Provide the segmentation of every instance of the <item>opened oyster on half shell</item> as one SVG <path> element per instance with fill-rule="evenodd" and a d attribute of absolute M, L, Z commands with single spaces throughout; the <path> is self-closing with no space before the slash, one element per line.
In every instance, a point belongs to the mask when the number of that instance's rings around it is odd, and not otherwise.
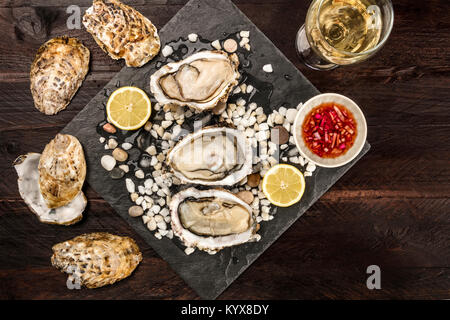
<path fill-rule="evenodd" d="M 195 247 L 199 249 L 210 253 L 214 253 L 226 247 L 237 245 L 253 240 L 255 234 L 257 230 L 257 224 L 254 218 L 251 207 L 235 195 L 227 191 L 218 189 L 200 190 L 193 188 L 189 188 L 174 195 L 170 203 L 171 221 L 172 229 L 175 235 L 188 247 Z"/>
<path fill-rule="evenodd" d="M 32 212 L 36 214 L 41 222 L 53 224 L 69 225 L 77 222 L 82 219 L 82 214 L 87 204 L 86 198 L 81 190 L 86 174 L 86 164 L 82 147 L 78 140 L 74 136 L 59 134 L 46 146 L 42 155 L 38 153 L 30 153 L 18 157 L 13 164 L 18 175 L 18 183 L 19 193 Z"/>
<path fill-rule="evenodd" d="M 168 163 L 175 175 L 184 183 L 191 183 L 203 185 L 218 186 L 230 186 L 236 184 L 252 172 L 252 166 L 253 154 L 251 145 L 243 133 L 235 129 L 224 127 L 212 127 L 205 128 L 186 136 L 174 146 L 167 156 Z"/>
<path fill-rule="evenodd" d="M 229 55 L 222 51 L 200 51 L 178 62 L 170 63 L 162 67 L 151 76 L 150 81 L 150 89 L 157 101 L 161 104 L 167 104 L 169 103 L 181 106 L 187 106 L 202 111 L 214 108 L 220 102 L 226 101 L 233 87 L 238 84 L 238 80 L 240 76 L 238 69 L 239 61 L 236 54 Z"/>

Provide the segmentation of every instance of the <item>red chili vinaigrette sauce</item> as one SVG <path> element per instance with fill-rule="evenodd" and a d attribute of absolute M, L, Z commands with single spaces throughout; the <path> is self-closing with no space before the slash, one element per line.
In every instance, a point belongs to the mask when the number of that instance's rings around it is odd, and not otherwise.
<path fill-rule="evenodd" d="M 308 148 L 317 155 L 323 158 L 335 158 L 344 154 L 353 146 L 357 133 L 357 125 L 355 120 L 353 114 L 342 105 L 333 102 L 329 103 L 324 103 L 312 109 L 305 118 L 302 125 L 303 135 L 303 139 Z"/>

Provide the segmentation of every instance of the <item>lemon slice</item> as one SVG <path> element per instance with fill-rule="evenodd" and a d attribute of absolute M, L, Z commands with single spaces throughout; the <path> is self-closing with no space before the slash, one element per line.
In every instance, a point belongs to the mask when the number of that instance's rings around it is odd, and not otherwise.
<path fill-rule="evenodd" d="M 123 130 L 135 130 L 143 126 L 148 120 L 151 114 L 151 102 L 150 100 L 144 91 L 136 87 L 125 86 L 127 87 L 122 87 L 114 91 L 111 95 L 107 103 L 106 109 L 108 120 L 111 123 L 115 126 Z"/>
<path fill-rule="evenodd" d="M 276 206 L 287 207 L 297 203 L 301 199 L 305 189 L 305 182 L 303 174 L 294 166 L 285 164 L 278 164 L 269 169 L 265 175 L 262 184 L 262 190 L 269 201 Z"/>

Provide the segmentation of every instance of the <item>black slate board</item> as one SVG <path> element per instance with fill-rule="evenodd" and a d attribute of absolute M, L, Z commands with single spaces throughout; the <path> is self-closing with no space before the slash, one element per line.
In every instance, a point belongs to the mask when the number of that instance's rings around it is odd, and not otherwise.
<path fill-rule="evenodd" d="M 101 90 L 71 122 L 63 129 L 63 133 L 69 133 L 78 137 L 84 148 L 88 166 L 87 181 L 154 249 L 202 298 L 214 299 L 222 292 L 319 198 L 357 161 L 369 150 L 370 146 L 367 142 L 359 156 L 351 164 L 335 169 L 318 168 L 312 177 L 306 177 L 307 187 L 300 203 L 288 208 L 279 208 L 275 217 L 271 222 L 262 222 L 259 234 L 263 237 L 260 241 L 225 249 L 213 256 L 198 250 L 188 256 L 175 244 L 175 240 L 165 238 L 158 240 L 148 230 L 140 218 L 131 218 L 127 211 L 132 204 L 123 179 L 119 180 L 112 180 L 101 166 L 100 157 L 107 153 L 99 142 L 96 130 L 97 124 L 104 120 L 104 111 L 102 105 L 105 101 L 105 91 Z M 224 33 L 228 34 L 249 29 L 252 49 L 251 68 L 248 72 L 258 78 L 273 84 L 274 89 L 269 106 L 263 106 L 267 109 L 277 108 L 284 103 L 294 108 L 299 102 L 304 102 L 319 92 L 248 18 L 228 0 L 192 0 L 181 9 L 159 32 L 163 47 L 167 43 L 186 36 L 190 33 L 196 33 L 206 39 L 218 39 L 223 38 Z M 149 94 L 149 77 L 155 70 L 155 60 L 143 67 L 138 69 L 124 67 L 105 87 L 106 90 L 114 91 L 118 80 L 121 86 L 133 84 L 145 90 Z M 262 71 L 262 66 L 269 63 L 273 64 L 274 72 L 269 74 Z"/>

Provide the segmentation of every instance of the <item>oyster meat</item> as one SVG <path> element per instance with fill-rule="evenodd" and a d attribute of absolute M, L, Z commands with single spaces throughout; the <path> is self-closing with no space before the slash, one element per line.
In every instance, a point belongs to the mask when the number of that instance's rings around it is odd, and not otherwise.
<path fill-rule="evenodd" d="M 175 175 L 184 183 L 191 183 L 205 185 L 232 185 L 237 183 L 243 179 L 252 172 L 252 165 L 253 155 L 251 145 L 243 133 L 234 129 L 223 127 L 212 127 L 203 129 L 188 135 L 175 145 L 168 155 L 168 163 Z"/>
<path fill-rule="evenodd" d="M 82 192 L 79 192 L 71 202 L 64 206 L 54 209 L 50 209 L 47 205 L 40 191 L 39 182 L 39 174 L 38 167 L 41 154 L 37 153 L 28 153 L 28 154 L 20 156 L 15 160 L 14 165 L 18 175 L 18 188 L 21 196 L 32 212 L 36 214 L 40 221 L 44 223 L 67 225 L 73 224 L 82 219 L 82 214 L 87 204 L 86 198 Z"/>
<path fill-rule="evenodd" d="M 51 260 L 52 265 L 64 272 L 69 274 L 68 283 L 82 285 L 88 288 L 96 288 L 115 283 L 129 276 L 135 269 L 142 260 L 142 255 L 134 240 L 128 237 L 123 237 L 114 235 L 107 233 L 92 233 L 78 236 L 70 240 L 54 245 L 52 249 L 53 253 Z"/>
<path fill-rule="evenodd" d="M 150 81 L 150 89 L 157 101 L 161 104 L 166 104 L 170 103 L 182 106 L 188 106 L 201 111 L 214 108 L 218 103 L 226 101 L 232 88 L 237 84 L 240 76 L 238 70 L 239 60 L 236 54 L 229 55 L 222 51 L 201 51 L 190 56 L 185 59 L 178 62 L 170 63 L 162 67 L 151 76 Z"/>
<path fill-rule="evenodd" d="M 79 194 L 83 185 L 86 175 L 86 164 L 82 146 L 76 137 L 64 134 L 57 134 L 55 138 L 46 146 L 39 161 L 39 184 L 41 193 L 46 203 L 49 208 L 57 208 L 68 204 Z"/>
<path fill-rule="evenodd" d="M 86 10 L 83 20 L 83 24 L 88 32 L 92 35 L 97 44 L 113 59 L 125 59 L 126 65 L 130 67 L 141 67 L 157 55 L 160 49 L 160 40 L 155 26 L 144 16 L 133 8 L 124 4 L 117 0 L 94 0 L 92 6 Z"/>
<path fill-rule="evenodd" d="M 30 87 L 34 101 L 35 106 L 39 111 L 49 115 L 53 115 L 66 108 L 81 85 L 88 71 L 89 67 L 90 52 L 80 41 L 75 38 L 63 37 L 58 37 L 50 40 L 40 47 L 34 60 L 31 66 L 30 75 L 31 84 Z"/>
<path fill-rule="evenodd" d="M 226 247 L 237 245 L 253 240 L 255 234 L 257 230 L 257 226 L 250 206 L 233 194 L 227 191 L 218 189 L 200 190 L 193 188 L 189 188 L 174 195 L 170 203 L 171 221 L 172 229 L 175 235 L 188 247 L 196 247 L 207 252 L 214 253 Z"/>

